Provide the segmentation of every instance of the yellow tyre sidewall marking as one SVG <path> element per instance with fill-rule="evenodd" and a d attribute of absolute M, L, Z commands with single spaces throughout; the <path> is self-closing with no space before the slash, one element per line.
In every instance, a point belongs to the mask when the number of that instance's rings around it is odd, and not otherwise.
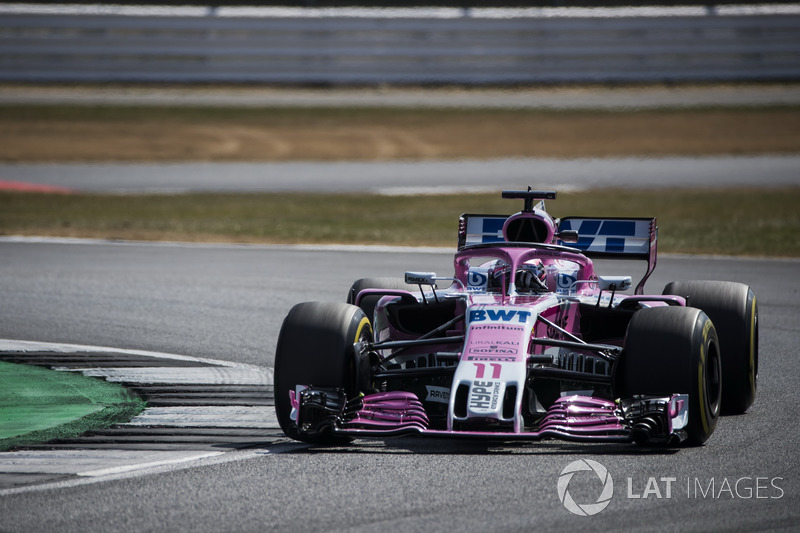
<path fill-rule="evenodd" d="M 755 353 L 756 331 L 756 313 L 757 305 L 755 296 L 753 296 L 751 311 L 750 338 L 749 368 L 748 377 L 751 390 L 755 391 L 756 387 L 755 378 L 756 380 L 755 371 Z"/>
<path fill-rule="evenodd" d="M 357 328 L 355 338 L 353 342 L 355 343 L 359 342 L 363 331 L 365 327 L 370 328 L 369 318 L 364 317 L 360 322 Z"/>
<path fill-rule="evenodd" d="M 359 342 L 365 327 L 371 330 L 371 326 L 368 317 L 363 317 L 359 323 L 356 332 L 355 337 L 353 341 L 353 345 Z M 349 366 L 351 375 L 355 375 L 357 371 L 356 370 L 356 357 L 351 357 L 349 362 Z"/>
<path fill-rule="evenodd" d="M 709 434 L 709 421 L 706 415 L 706 396 L 705 377 L 704 379 L 705 372 L 706 344 L 707 346 L 708 333 L 712 325 L 711 321 L 707 319 L 704 324 L 702 333 L 703 341 L 700 352 L 700 359 L 698 367 L 698 391 L 699 407 L 702 425 L 705 434 Z"/>

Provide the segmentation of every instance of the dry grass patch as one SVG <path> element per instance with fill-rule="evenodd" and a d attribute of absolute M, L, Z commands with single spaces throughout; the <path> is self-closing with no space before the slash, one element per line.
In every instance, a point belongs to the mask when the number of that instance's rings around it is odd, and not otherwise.
<path fill-rule="evenodd" d="M 793 153 L 800 152 L 800 107 L 644 111 L 634 112 L 552 112 L 517 110 L 323 109 L 259 109 L 116 107 L 0 106 L 0 161 L 17 162 L 119 161 L 124 162 L 214 161 L 362 160 L 366 161 L 517 157 L 585 157 Z"/>

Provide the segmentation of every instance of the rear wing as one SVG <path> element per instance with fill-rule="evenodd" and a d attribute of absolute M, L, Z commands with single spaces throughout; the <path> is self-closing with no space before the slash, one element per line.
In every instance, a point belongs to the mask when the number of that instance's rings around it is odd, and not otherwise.
<path fill-rule="evenodd" d="M 589 258 L 618 259 L 639 259 L 647 261 L 648 267 L 644 276 L 635 289 L 635 294 L 642 294 L 645 282 L 655 269 L 657 258 L 657 232 L 656 218 L 631 218 L 567 217 L 559 221 L 556 232 L 577 231 L 577 242 L 566 242 L 556 238 L 555 244 L 576 248 Z M 475 244 L 505 243 L 502 229 L 509 216 L 503 215 L 463 214 L 460 221 L 458 249 Z"/>
<path fill-rule="evenodd" d="M 561 220 L 558 226 L 559 231 L 578 231 L 578 242 L 569 244 L 558 240 L 558 244 L 571 246 L 580 250 L 587 256 L 593 258 L 640 259 L 647 261 L 647 270 L 635 289 L 635 294 L 643 294 L 645 283 L 654 270 L 657 262 L 657 237 L 658 229 L 655 217 L 651 218 L 604 218 L 568 217 Z"/>
<path fill-rule="evenodd" d="M 655 246 L 657 235 L 656 218 L 602 218 L 568 217 L 561 220 L 558 226 L 559 231 L 578 231 L 578 242 L 569 244 L 560 241 L 556 244 L 567 245 L 578 249 L 588 256 L 599 257 L 614 257 L 622 255 L 632 258 L 648 259 L 651 251 L 651 247 Z"/>

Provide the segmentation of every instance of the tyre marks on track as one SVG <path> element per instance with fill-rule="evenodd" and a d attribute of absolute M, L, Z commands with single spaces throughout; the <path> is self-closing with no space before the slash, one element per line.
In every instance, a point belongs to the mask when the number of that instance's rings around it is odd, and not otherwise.
<path fill-rule="evenodd" d="M 271 369 L 224 361 L 150 352 L 14 341 L 0 341 L 0 360 L 14 363 L 49 367 L 57 370 L 77 372 L 119 383 L 146 400 L 147 408 L 129 422 L 90 432 L 74 438 L 27 446 L 22 449 L 0 454 L 0 490 L 26 486 L 78 477 L 93 477 L 203 459 L 246 448 L 262 448 L 286 441 L 275 419 Z"/>

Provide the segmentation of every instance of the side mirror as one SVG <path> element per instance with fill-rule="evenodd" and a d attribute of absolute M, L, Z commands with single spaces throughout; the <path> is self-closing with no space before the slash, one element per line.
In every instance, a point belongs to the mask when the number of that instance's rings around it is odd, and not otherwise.
<path fill-rule="evenodd" d="M 435 272 L 405 272 L 405 283 L 409 284 L 420 285 L 435 285 L 437 276 Z"/>
<path fill-rule="evenodd" d="M 579 234 L 577 230 L 565 230 L 557 233 L 555 236 L 557 239 L 565 243 L 578 243 L 579 239 Z"/>
<path fill-rule="evenodd" d="M 598 279 L 599 287 L 600 291 L 624 291 L 629 289 L 632 284 L 632 276 L 599 276 Z"/>

